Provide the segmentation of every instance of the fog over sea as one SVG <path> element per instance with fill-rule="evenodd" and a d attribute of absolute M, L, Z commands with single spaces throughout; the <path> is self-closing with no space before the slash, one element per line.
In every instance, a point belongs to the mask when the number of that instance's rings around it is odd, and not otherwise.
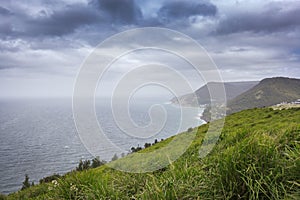
<path fill-rule="evenodd" d="M 7 194 L 16 191 L 20 189 L 24 180 L 24 175 L 28 174 L 31 181 L 38 183 L 39 179 L 56 173 L 63 174 L 73 169 L 77 166 L 80 159 L 90 159 L 94 157 L 87 150 L 80 140 L 73 120 L 72 103 L 72 99 L 2 99 L 0 102 L 0 192 Z M 180 108 L 159 99 L 146 100 L 134 102 L 129 107 L 131 117 L 134 122 L 139 125 L 146 125 L 151 121 L 148 114 L 149 106 L 156 104 L 161 104 L 167 112 L 165 125 L 159 133 L 149 138 L 139 138 L 133 137 L 122 132 L 116 125 L 112 116 L 109 102 L 101 101 L 96 101 L 96 110 L 99 123 L 103 127 L 108 138 L 115 144 L 126 152 L 129 152 L 132 146 L 144 146 L 144 143 L 149 142 L 153 143 L 155 139 L 159 140 L 176 134 L 181 131 L 186 130 L 190 127 L 194 127 L 204 123 L 199 119 L 199 115 L 204 110 L 191 108 L 186 108 L 189 118 L 188 123 L 184 124 L 180 127 Z M 110 160 L 112 156 L 112 152 L 107 151 L 103 153 L 100 159 Z M 99 145 L 102 145 L 100 140 Z"/>

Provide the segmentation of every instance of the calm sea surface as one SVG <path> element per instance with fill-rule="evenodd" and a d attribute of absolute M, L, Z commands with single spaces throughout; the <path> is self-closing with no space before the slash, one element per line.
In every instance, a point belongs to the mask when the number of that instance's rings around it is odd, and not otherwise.
<path fill-rule="evenodd" d="M 20 189 L 24 180 L 24 175 L 28 174 L 31 181 L 38 183 L 39 179 L 56 173 L 63 174 L 75 168 L 80 159 L 91 159 L 92 157 L 80 140 L 76 130 L 72 112 L 72 104 L 71 100 L 53 99 L 38 99 L 28 100 L 0 100 L 0 192 L 5 194 L 16 191 Z M 110 104 L 102 101 L 96 102 L 96 109 L 99 122 L 104 129 L 107 137 L 115 144 L 128 153 L 132 146 L 143 146 L 145 142 L 152 142 L 156 139 L 166 138 L 190 127 L 194 127 L 204 123 L 198 117 L 199 111 L 192 108 L 186 108 L 188 115 L 182 117 L 189 117 L 188 122 L 180 126 L 180 108 L 169 104 L 165 104 L 158 100 L 145 100 L 133 103 L 129 107 L 131 117 L 134 122 L 139 125 L 147 125 L 150 121 L 148 113 L 149 106 L 158 103 L 164 107 L 167 113 L 166 118 L 166 123 L 163 129 L 156 135 L 143 139 L 124 134 L 115 123 L 111 113 Z M 100 159 L 110 160 L 113 153 L 107 150 L 101 153 Z"/>

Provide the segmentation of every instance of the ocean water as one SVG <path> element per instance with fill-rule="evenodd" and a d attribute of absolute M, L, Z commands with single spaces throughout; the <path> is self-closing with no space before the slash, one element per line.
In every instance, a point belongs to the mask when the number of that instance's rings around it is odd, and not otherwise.
<path fill-rule="evenodd" d="M 16 191 L 20 189 L 24 180 L 24 175 L 28 174 L 31 181 L 38 183 L 39 179 L 56 173 L 63 174 L 75 168 L 80 159 L 91 159 L 93 157 L 82 143 L 77 132 L 73 118 L 72 107 L 72 101 L 68 99 L 19 99 L 7 100 L 0 100 L 0 192 L 6 194 Z M 187 116 L 181 116 L 180 108 L 164 102 L 161 100 L 144 100 L 130 104 L 129 109 L 131 118 L 137 125 L 142 126 L 149 124 L 151 121 L 148 112 L 151 105 L 156 104 L 161 104 L 167 113 L 165 125 L 161 131 L 155 135 L 144 138 L 134 137 L 125 133 L 115 123 L 111 112 L 110 103 L 101 101 L 96 102 L 96 111 L 99 123 L 103 128 L 107 137 L 115 144 L 127 154 L 132 146 L 143 146 L 145 142 L 149 142 L 153 143 L 155 139 L 163 139 L 171 136 L 190 127 L 194 127 L 203 123 L 198 116 L 203 110 L 197 110 L 193 108 L 183 108 L 187 110 Z M 113 154 L 112 150 L 107 150 L 103 149 L 100 156 L 101 159 L 110 160 Z M 184 124 L 180 125 L 181 117 L 187 117 L 190 119 Z"/>

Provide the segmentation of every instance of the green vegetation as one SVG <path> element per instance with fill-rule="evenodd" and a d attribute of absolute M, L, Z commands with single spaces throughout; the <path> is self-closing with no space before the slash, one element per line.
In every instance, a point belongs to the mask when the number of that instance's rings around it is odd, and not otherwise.
<path fill-rule="evenodd" d="M 281 77 L 276 77 L 274 78 L 270 78 L 264 79 L 252 88 L 232 99 L 226 99 L 229 100 L 226 106 L 226 113 L 231 114 L 242 110 L 254 108 L 259 108 L 268 107 L 284 102 L 291 102 L 296 100 L 300 98 L 300 79 L 296 79 Z M 211 121 L 211 106 L 213 106 L 216 110 L 221 109 L 224 105 L 216 103 L 215 104 L 211 104 L 206 107 L 202 115 L 201 119 L 207 121 Z"/>
<path fill-rule="evenodd" d="M 291 102 L 296 100 L 300 98 L 300 79 L 295 79 L 280 77 L 275 78 L 269 78 L 262 80 L 259 84 L 228 102 L 228 114 L 240 111 L 245 109 L 266 107 L 274 105 L 283 102 Z"/>
<path fill-rule="evenodd" d="M 254 86 L 259 83 L 256 81 L 246 81 L 244 82 L 226 82 L 222 83 L 218 82 L 210 82 L 200 88 L 193 93 L 192 94 L 188 94 L 178 97 L 181 103 L 185 106 L 196 106 L 200 105 L 209 104 L 211 103 L 211 96 L 210 91 L 219 91 L 224 85 L 224 87 L 226 94 L 226 100 L 230 100 L 234 98 L 253 87 Z M 220 95 L 219 99 L 213 99 L 218 102 L 223 102 L 225 97 L 221 96 Z M 173 103 L 178 104 L 178 102 L 177 98 L 174 98 L 170 101 Z"/>
<path fill-rule="evenodd" d="M 27 189 L 28 188 L 32 186 L 34 186 L 34 182 L 33 181 L 30 185 L 29 178 L 29 177 L 26 173 L 25 178 L 25 179 L 23 183 L 21 184 L 23 184 L 21 190 Z"/>
<path fill-rule="evenodd" d="M 105 164 L 106 164 L 106 161 L 102 160 L 101 161 L 99 157 L 97 157 L 90 160 L 80 160 L 78 166 L 76 167 L 76 171 L 82 171 L 94 168 L 96 168 Z"/>
<path fill-rule="evenodd" d="M 53 180 L 57 180 L 62 177 L 58 174 L 53 174 L 53 175 L 45 177 L 39 180 L 40 185 L 42 183 L 49 183 L 53 181 Z"/>
<path fill-rule="evenodd" d="M 6 196 L 4 194 L 0 193 L 0 200 L 5 200 L 6 198 Z"/>
<path fill-rule="evenodd" d="M 296 108 L 285 110 L 274 110 L 270 108 L 245 110 L 226 117 L 226 122 L 219 140 L 211 153 L 203 159 L 199 159 L 199 150 L 206 132 L 210 123 L 179 135 L 180 141 L 194 133 L 197 135 L 190 146 L 180 158 L 168 166 L 154 172 L 138 174 L 128 173 L 115 170 L 103 165 L 97 168 L 80 171 L 74 171 L 50 183 L 43 183 L 9 195 L 6 199 L 300 199 L 300 109 Z M 130 156 L 153 151 L 169 144 L 174 136 L 129 155 Z M 118 163 L 122 158 L 114 162 Z"/>

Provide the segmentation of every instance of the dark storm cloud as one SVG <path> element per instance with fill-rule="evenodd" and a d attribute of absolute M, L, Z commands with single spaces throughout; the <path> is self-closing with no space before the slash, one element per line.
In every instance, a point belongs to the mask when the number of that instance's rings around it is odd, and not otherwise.
<path fill-rule="evenodd" d="M 72 33 L 78 28 L 84 25 L 89 25 L 95 23 L 101 19 L 100 15 L 93 9 L 89 8 L 89 7 L 79 4 L 77 5 L 67 6 L 61 9 L 53 11 L 49 16 L 44 10 L 40 11 L 40 16 L 24 16 L 25 20 L 19 25 L 20 31 L 19 29 L 18 34 L 22 34 L 28 36 L 37 36 L 44 35 L 59 36 L 67 34 Z"/>
<path fill-rule="evenodd" d="M 39 36 L 59 36 L 71 33 L 83 25 L 88 25 L 96 22 L 100 17 L 98 13 L 94 10 L 84 5 L 80 4 L 76 4 L 71 6 L 62 6 L 62 8 L 53 11 L 49 15 L 45 10 L 41 10 L 37 15 L 33 16 L 27 13 L 26 10 L 19 10 L 16 12 L 12 12 L 4 8 L 0 8 L 0 15 L 2 15 L 2 19 L 0 23 L 0 35 L 3 39 L 8 37 L 12 38 L 33 37 L 35 38 Z"/>
<path fill-rule="evenodd" d="M 50 8 L 50 11 L 40 10 L 38 14 L 34 15 L 30 15 L 26 10 L 19 9 L 14 13 L 7 9 L 0 6 L 0 17 L 2 14 L 3 22 L 0 22 L 0 33 L 3 37 L 10 33 L 10 37 L 30 37 L 43 36 L 47 37 L 56 36 L 61 36 L 73 33 L 80 28 L 90 26 L 94 26 L 93 30 L 106 29 L 110 27 L 114 24 L 119 26 L 137 24 L 142 18 L 142 13 L 138 5 L 132 0 L 93 0 L 86 4 L 79 3 L 70 5 L 63 5 L 59 8 Z M 13 23 L 13 29 L 11 28 Z"/>
<path fill-rule="evenodd" d="M 19 94 L 21 84 L 42 94 L 49 91 L 43 88 L 43 82 L 37 79 L 49 79 L 49 85 L 70 85 L 71 92 L 74 79 L 65 81 L 66 77 L 76 77 L 76 73 L 85 58 L 92 52 L 94 47 L 107 38 L 119 32 L 138 27 L 152 26 L 169 28 L 186 34 L 200 43 L 208 52 L 228 81 L 249 79 L 253 80 L 269 76 L 299 76 L 300 45 L 300 3 L 293 0 L 288 1 L 284 0 L 251 1 L 239 0 L 147 0 L 69 0 L 15 0 L 11 1 L 2 1 L 0 8 L 0 86 L 6 90 L 0 94 L 9 95 L 14 91 Z M 128 41 L 124 40 L 123 42 L 112 45 L 107 50 L 108 55 L 116 49 L 122 47 L 123 43 L 128 45 Z M 186 70 L 177 62 L 166 58 L 180 73 Z M 138 56 L 133 58 L 129 65 L 124 65 L 124 69 L 134 64 L 143 63 Z M 150 54 L 148 60 L 155 59 L 164 61 L 164 57 L 156 54 Z M 192 56 L 198 56 L 187 46 L 183 46 L 186 52 Z M 53 86 L 48 89 L 55 91 L 60 87 Z M 133 42 L 131 47 L 135 48 L 139 46 Z M 59 78 L 52 80 L 53 76 Z M 169 47 L 173 47 L 171 42 Z"/>
<path fill-rule="evenodd" d="M 4 36 L 8 35 L 12 33 L 12 25 L 10 23 L 6 22 L 0 22 L 0 35 Z"/>
<path fill-rule="evenodd" d="M 206 1 L 169 1 L 159 9 L 158 14 L 158 19 L 168 23 L 174 21 L 179 20 L 186 19 L 191 16 L 212 16 L 216 15 L 217 11 L 217 7 L 214 5 Z"/>
<path fill-rule="evenodd" d="M 87 7 L 82 6 L 78 6 L 72 5 L 74 6 L 68 6 L 64 9 L 55 11 L 49 16 L 43 16 L 36 18 L 30 18 L 26 20 L 25 34 L 40 35 L 52 35 L 59 36 L 71 33 L 78 28 L 84 25 L 89 25 L 101 20 L 100 15 L 93 10 Z M 41 14 L 45 14 L 42 11 Z"/>
<path fill-rule="evenodd" d="M 0 6 L 0 15 L 10 15 L 11 14 L 10 10 L 9 10 L 6 8 Z"/>
<path fill-rule="evenodd" d="M 12 12 L 8 9 L 0 6 L 0 18 L 1 16 L 0 25 L 0 35 L 3 34 L 7 35 L 12 33 L 12 26 L 10 22 L 10 17 L 12 14 Z"/>
<path fill-rule="evenodd" d="M 51 4 L 47 5 L 46 9 L 39 7 L 41 11 L 31 13 L 21 7 L 16 10 L 10 10 L 0 6 L 0 14 L 2 17 L 0 24 L 0 34 L 1 38 L 22 38 L 26 37 L 33 38 L 62 36 L 74 33 L 79 29 L 89 27 L 91 31 L 108 31 L 114 27 L 116 32 L 129 25 L 137 27 L 144 26 L 158 26 L 162 27 L 182 21 L 181 24 L 191 16 L 214 16 L 217 11 L 217 7 L 207 1 L 167 1 L 159 2 L 160 7 L 156 12 L 154 17 L 144 17 L 141 8 L 146 9 L 142 1 L 138 3 L 134 0 L 92 0 L 87 3 L 77 3 L 70 5 L 63 4 L 60 7 L 56 6 L 51 7 Z"/>
<path fill-rule="evenodd" d="M 134 0 L 95 0 L 90 3 L 92 5 L 96 5 L 100 11 L 101 12 L 105 13 L 108 17 L 108 18 L 112 23 L 125 24 L 137 24 L 142 18 L 142 13 L 140 7 L 136 4 Z"/>
<path fill-rule="evenodd" d="M 250 12 L 240 13 L 233 15 L 229 16 L 225 19 L 221 21 L 216 31 L 217 34 L 228 34 L 241 32 L 245 32 L 247 31 L 257 33 L 261 32 L 262 33 L 268 33 L 284 31 L 285 32 L 300 26 L 300 6 L 299 4 L 293 8 L 288 10 L 281 8 L 273 8 L 260 12 Z"/>

